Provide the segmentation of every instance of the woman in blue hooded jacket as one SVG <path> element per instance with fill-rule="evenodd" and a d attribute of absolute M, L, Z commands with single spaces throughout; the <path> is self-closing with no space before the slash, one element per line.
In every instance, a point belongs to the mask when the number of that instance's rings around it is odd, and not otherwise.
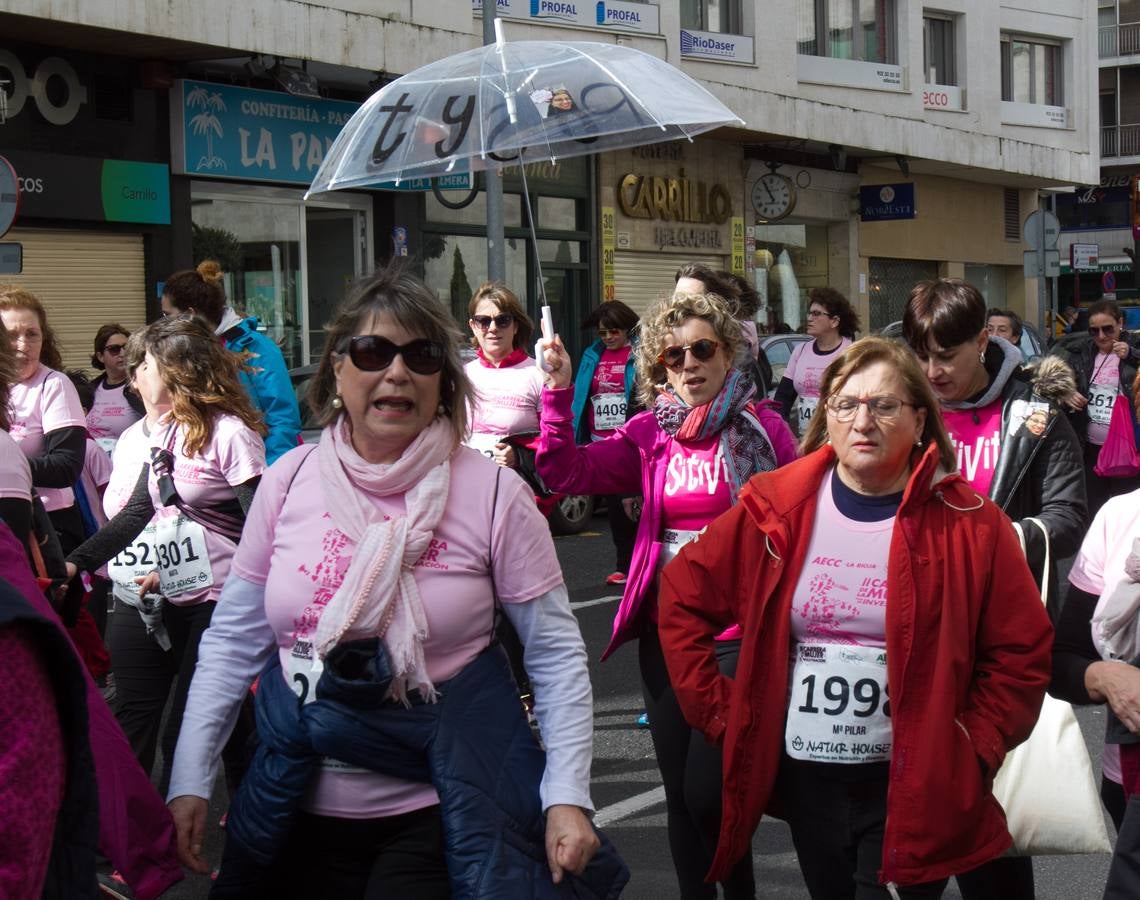
<path fill-rule="evenodd" d="M 583 328 L 597 328 L 597 338 L 583 353 L 574 385 L 573 426 L 577 444 L 584 445 L 605 438 L 626 422 L 632 413 L 633 392 L 636 381 L 633 352 L 638 314 L 619 300 L 604 303 L 586 317 Z M 616 569 L 606 580 L 611 585 L 624 584 L 629 570 L 637 527 L 634 513 L 638 504 L 638 497 L 607 496 L 607 508 L 616 554 Z"/>

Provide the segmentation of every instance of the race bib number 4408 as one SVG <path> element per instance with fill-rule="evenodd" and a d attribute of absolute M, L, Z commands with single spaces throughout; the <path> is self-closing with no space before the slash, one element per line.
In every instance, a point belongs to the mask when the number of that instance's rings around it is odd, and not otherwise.
<path fill-rule="evenodd" d="M 817 762 L 844 763 L 864 763 L 890 760 L 892 739 L 885 650 L 851 645 L 805 643 L 797 644 L 785 735 L 786 752 L 793 758 Z"/>

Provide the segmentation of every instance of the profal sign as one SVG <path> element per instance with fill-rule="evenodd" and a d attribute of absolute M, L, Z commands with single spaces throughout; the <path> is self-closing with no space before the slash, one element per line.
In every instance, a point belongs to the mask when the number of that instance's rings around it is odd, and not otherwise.
<path fill-rule="evenodd" d="M 681 170 L 680 177 L 645 176 L 627 173 L 621 180 L 618 192 L 618 199 L 622 212 L 630 218 L 656 219 L 696 223 L 724 224 L 732 214 L 731 196 L 723 185 L 715 182 L 709 189 L 704 181 L 689 181 Z"/>

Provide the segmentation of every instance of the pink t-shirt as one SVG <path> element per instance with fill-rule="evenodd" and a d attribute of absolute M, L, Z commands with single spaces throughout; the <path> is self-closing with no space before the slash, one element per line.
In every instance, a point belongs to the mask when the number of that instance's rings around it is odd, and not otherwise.
<path fill-rule="evenodd" d="M 562 583 L 562 574 L 545 521 L 535 505 L 532 493 L 520 479 L 470 450 L 462 447 L 452 456 L 449 499 L 430 545 L 412 570 L 425 610 L 430 635 L 423 644 L 429 677 L 437 684 L 454 675 L 488 646 L 494 618 L 494 598 L 489 570 L 493 562 L 494 586 L 502 603 L 520 603 L 545 594 Z M 264 475 L 232 567 L 237 576 L 265 587 L 266 616 L 275 633 L 283 667 L 287 672 L 294 645 L 312 639 L 323 610 L 341 583 L 352 559 L 356 543 L 334 525 L 322 487 L 317 451 L 302 449 L 288 453 Z M 321 815 L 362 818 L 396 815 L 439 802 L 434 788 L 369 772 L 345 772 L 323 767 L 306 801 L 306 809 Z M 403 496 L 373 497 L 366 499 L 387 516 L 405 513 Z M 282 490 L 290 491 L 279 516 L 274 515 Z M 294 455 L 310 454 L 297 470 Z M 492 517 L 497 477 L 499 481 L 497 507 Z"/>
<path fill-rule="evenodd" d="M 791 633 L 793 642 L 816 642 L 884 648 L 888 558 L 895 517 L 875 522 L 856 521 L 844 516 L 835 506 L 830 476 L 821 484 L 816 515 L 805 561 L 793 597 L 791 615 Z"/>
<path fill-rule="evenodd" d="M 150 446 L 172 449 L 175 459 L 173 481 L 181 499 L 191 507 L 207 507 L 235 499 L 233 487 L 262 474 L 265 469 L 265 451 L 262 437 L 234 416 L 223 415 L 216 418 L 210 441 L 192 458 L 186 456 L 184 450 L 185 430 L 164 419 L 151 435 Z M 209 529 L 205 529 L 205 548 L 208 553 L 213 580 L 212 585 L 199 589 L 192 588 L 169 597 L 168 601 L 179 605 L 189 605 L 217 599 L 229 570 L 236 545 L 229 539 Z M 150 495 L 156 511 L 154 521 L 161 530 L 164 519 L 174 520 L 180 515 L 177 506 L 163 507 L 153 468 L 149 478 Z"/>
<path fill-rule="evenodd" d="M 11 386 L 9 404 L 11 424 L 10 434 L 30 460 L 44 451 L 44 434 L 70 427 L 86 427 L 86 418 L 77 392 L 67 376 L 41 365 L 29 379 Z M 47 511 L 66 509 L 74 504 L 74 496 L 71 488 L 44 488 L 37 489 Z"/>
<path fill-rule="evenodd" d="M 0 499 L 22 499 L 31 502 L 32 482 L 30 468 L 26 457 L 8 432 L 0 430 Z"/>
<path fill-rule="evenodd" d="M 1090 444 L 1103 445 L 1107 437 L 1113 404 L 1119 392 L 1120 377 L 1119 370 L 1119 358 L 1112 352 L 1106 354 L 1098 353 L 1093 362 L 1093 372 L 1090 379 L 1088 404 L 1086 410 L 1088 417 L 1087 439 Z"/>
<path fill-rule="evenodd" d="M 699 441 L 681 442 L 670 439 L 668 451 L 668 460 L 664 490 L 663 522 L 665 529 L 700 530 L 707 526 L 712 519 L 729 509 L 732 501 L 731 487 L 719 434 Z"/>
<path fill-rule="evenodd" d="M 851 344 L 850 338 L 842 338 L 838 346 L 829 352 L 822 354 L 816 352 L 814 341 L 799 342 L 793 350 L 784 372 L 784 377 L 791 379 L 798 394 L 818 398 L 823 371 Z"/>
<path fill-rule="evenodd" d="M 587 416 L 593 440 L 600 440 L 613 433 L 617 426 L 599 429 L 595 426 L 594 399 L 608 395 L 613 399 L 619 398 L 623 408 L 625 404 L 625 372 L 628 359 L 632 350 L 630 345 L 614 350 L 604 350 L 598 361 L 591 384 L 590 400 L 587 404 L 585 412 Z"/>
<path fill-rule="evenodd" d="M 94 401 L 91 409 L 86 418 L 88 431 L 92 438 L 101 439 L 114 439 L 119 437 L 124 430 L 142 417 L 126 402 L 125 391 L 128 382 L 124 382 L 113 387 L 106 386 L 105 382 L 100 382 L 94 391 Z"/>
<path fill-rule="evenodd" d="M 958 470 L 976 492 L 984 496 L 988 496 L 1001 447 L 1002 404 L 999 400 L 976 410 L 955 410 L 943 409 L 942 415 L 950 437 L 956 449 Z"/>
<path fill-rule="evenodd" d="M 1124 567 L 1125 561 L 1131 552 L 1133 539 L 1140 537 L 1140 490 L 1108 499 L 1096 514 L 1070 570 L 1069 581 L 1077 588 L 1098 597 L 1110 590 L 1127 577 Z M 1122 781 L 1118 745 L 1105 744 L 1102 765 L 1105 776 L 1118 783 Z"/>
<path fill-rule="evenodd" d="M 527 358 L 514 365 L 500 368 L 489 368 L 477 359 L 466 364 L 465 370 L 477 393 L 471 409 L 470 427 L 473 434 L 488 434 L 502 436 L 538 431 L 541 406 L 542 379 L 532 358 Z"/>

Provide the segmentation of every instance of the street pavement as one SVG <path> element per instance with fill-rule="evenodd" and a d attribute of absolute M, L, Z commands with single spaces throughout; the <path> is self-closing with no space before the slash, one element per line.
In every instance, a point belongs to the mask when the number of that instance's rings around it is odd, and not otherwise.
<path fill-rule="evenodd" d="M 663 794 L 648 731 L 636 728 L 635 720 L 642 710 L 635 645 L 625 646 L 602 665 L 598 660 L 607 642 L 620 589 L 605 584 L 605 577 L 613 570 L 613 549 L 605 516 L 597 516 L 584 534 L 556 539 L 556 546 L 590 658 L 590 674 L 594 690 L 595 732 L 592 790 L 598 820 L 622 853 L 633 874 L 624 900 L 665 900 L 678 896 L 667 844 Z M 787 828 L 781 821 L 765 819 L 755 833 L 752 850 L 757 882 L 757 897 L 785 900 L 808 900 Z M 1109 862 L 1108 855 L 1069 857 L 1039 857 L 1034 861 L 1037 900 L 1092 900 L 1101 896 Z M 1105 716 L 1101 708 L 1077 709 L 1079 719 L 1098 773 Z M 205 853 L 215 863 L 220 859 L 222 834 L 216 823 L 224 808 L 224 790 L 219 790 L 212 801 Z M 198 900 L 207 896 L 209 880 L 193 875 L 163 896 L 172 900 Z M 944 897 L 961 898 L 952 881 Z"/>

